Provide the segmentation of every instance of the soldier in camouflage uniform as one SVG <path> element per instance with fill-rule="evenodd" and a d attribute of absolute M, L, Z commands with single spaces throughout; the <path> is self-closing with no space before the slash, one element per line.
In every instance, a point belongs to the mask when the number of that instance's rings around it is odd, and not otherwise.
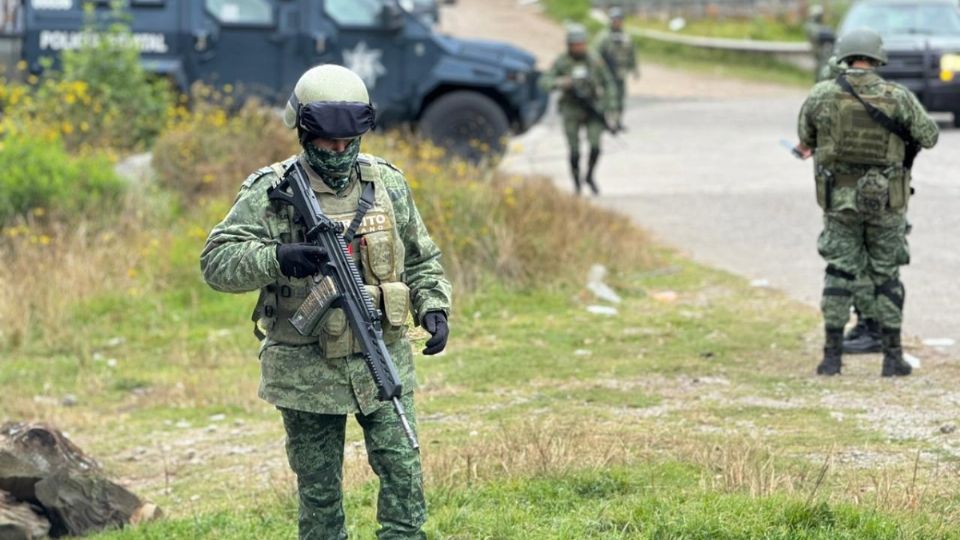
<path fill-rule="evenodd" d="M 856 325 L 844 336 L 843 345 L 843 353 L 848 354 L 857 354 L 881 352 L 880 325 L 874 313 L 874 286 L 868 275 L 859 275 L 851 287 L 853 294 L 853 305 L 856 316 Z M 822 67 L 817 81 L 832 80 L 849 68 L 846 62 L 839 61 L 836 55 L 832 55 Z"/>
<path fill-rule="evenodd" d="M 585 181 L 595 194 L 600 193 L 594 177 L 594 172 L 601 153 L 601 136 L 609 122 L 604 116 L 615 112 L 617 95 L 615 81 L 603 61 L 588 50 L 586 29 L 580 25 L 572 25 L 568 28 L 567 37 L 568 51 L 559 57 L 541 79 L 541 85 L 548 91 L 556 89 L 562 91 L 558 106 L 568 143 L 570 164 L 576 193 L 581 192 L 579 131 L 585 127 L 590 148 L 588 167 Z"/>
<path fill-rule="evenodd" d="M 899 267 L 909 263 L 905 213 L 910 194 L 910 171 L 904 167 L 906 141 L 870 116 L 866 107 L 854 94 L 886 115 L 923 148 L 932 148 L 938 140 L 938 128 L 912 93 L 898 84 L 885 81 L 874 70 L 887 61 L 879 33 L 861 28 L 847 33 L 837 42 L 837 59 L 849 66 L 836 80 L 824 81 L 815 85 L 800 112 L 798 127 L 800 142 L 797 149 L 806 157 L 815 156 L 817 199 L 824 211 L 824 229 L 818 241 L 818 250 L 827 263 L 825 283 L 821 305 L 825 323 L 825 343 L 823 360 L 817 367 L 817 374 L 834 375 L 841 373 L 843 329 L 848 320 L 853 294 L 851 289 L 858 275 L 868 275 L 874 287 L 874 314 L 880 325 L 883 354 L 882 376 L 910 375 L 911 367 L 903 359 L 900 334 L 905 290 L 899 278 Z M 843 81 L 848 81 L 853 92 L 843 89 Z"/>
<path fill-rule="evenodd" d="M 823 79 L 825 73 L 829 71 L 829 61 L 835 58 L 831 56 L 834 44 L 832 39 L 833 31 L 830 27 L 824 24 L 824 10 L 821 5 L 815 4 L 810 7 L 807 21 L 803 27 L 810 45 L 815 66 L 814 71 L 814 78 L 818 81 Z"/>
<path fill-rule="evenodd" d="M 296 128 L 303 151 L 283 162 L 259 169 L 247 178 L 226 218 L 211 231 L 201 256 L 202 276 L 216 290 L 234 293 L 261 290 L 254 316 L 257 332 L 262 337 L 260 397 L 279 408 L 286 429 L 288 460 L 298 479 L 300 539 L 346 538 L 341 487 L 346 415 L 353 414 L 363 430 L 369 463 L 380 480 L 377 518 L 381 526 L 378 538 L 424 538 L 421 528 L 426 518 L 419 453 L 411 448 L 392 408 L 376 400 L 376 389 L 341 308 L 330 308 L 311 335 L 300 335 L 288 320 L 307 296 L 313 278 L 327 259 L 321 247 L 303 241 L 305 232 L 290 206 L 269 201 L 267 191 L 296 159 L 302 164 L 323 211 L 335 221 L 350 223 L 358 213 L 361 200 L 374 202 L 360 221 L 351 249 L 372 299 L 383 313 L 384 339 L 398 371 L 405 392 L 402 401 L 414 430 L 416 426 L 413 399 L 415 376 L 411 346 L 406 337 L 408 315 L 432 334 L 423 353 L 436 354 L 444 349 L 448 334 L 447 317 L 451 304 L 451 287 L 439 262 L 440 252 L 427 232 L 402 173 L 383 159 L 359 153 L 361 135 L 373 127 L 375 112 L 361 78 L 341 66 L 325 65 L 309 69 L 299 80 L 282 119 L 288 128 Z"/>
<path fill-rule="evenodd" d="M 633 40 L 623 29 L 624 15 L 623 10 L 617 6 L 609 10 L 608 15 L 610 22 L 610 27 L 599 33 L 593 40 L 592 49 L 603 59 L 614 78 L 617 90 L 617 106 L 616 111 L 617 125 L 622 127 L 622 119 L 626 94 L 626 76 L 631 73 L 635 79 L 639 77 L 639 69 Z"/>

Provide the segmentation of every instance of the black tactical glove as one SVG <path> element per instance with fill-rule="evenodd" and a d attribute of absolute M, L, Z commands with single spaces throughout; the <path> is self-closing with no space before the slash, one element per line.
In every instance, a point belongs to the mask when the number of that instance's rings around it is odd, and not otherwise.
<path fill-rule="evenodd" d="M 277 259 L 279 263 L 281 272 L 285 276 L 295 278 L 304 278 L 318 273 L 322 264 L 328 260 L 325 250 L 321 247 L 310 243 L 292 243 L 278 245 L 276 252 Z"/>
<path fill-rule="evenodd" d="M 421 352 L 425 355 L 434 355 L 444 350 L 448 337 L 449 333 L 446 315 L 440 311 L 430 311 L 424 317 L 423 326 L 432 336 L 426 343 L 426 348 Z"/>

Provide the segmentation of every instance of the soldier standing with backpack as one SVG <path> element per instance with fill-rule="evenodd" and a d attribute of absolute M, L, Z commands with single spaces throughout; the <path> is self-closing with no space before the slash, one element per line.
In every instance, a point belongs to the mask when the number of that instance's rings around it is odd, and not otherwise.
<path fill-rule="evenodd" d="M 824 228 L 818 240 L 818 250 L 827 263 L 821 307 L 825 325 L 824 358 L 817 368 L 818 375 L 839 375 L 842 365 L 843 329 L 849 318 L 855 280 L 860 275 L 868 275 L 874 287 L 875 315 L 880 325 L 883 356 L 882 376 L 905 376 L 911 374 L 911 366 L 904 361 L 901 343 L 901 328 L 905 289 L 899 278 L 899 267 L 910 262 L 906 235 L 906 211 L 910 193 L 910 170 L 919 148 L 932 148 L 938 140 L 938 127 L 912 93 L 901 85 L 886 81 L 876 73 L 876 68 L 888 61 L 880 35 L 869 29 L 857 29 L 844 34 L 837 43 L 837 60 L 850 66 L 833 79 L 815 85 L 800 112 L 798 130 L 800 142 L 797 149 L 805 158 L 813 156 L 815 160 L 817 199 L 824 212 Z"/>

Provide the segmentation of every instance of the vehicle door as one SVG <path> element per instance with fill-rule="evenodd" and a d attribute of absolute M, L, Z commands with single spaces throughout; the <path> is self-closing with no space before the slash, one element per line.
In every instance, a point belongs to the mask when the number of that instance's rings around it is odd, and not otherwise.
<path fill-rule="evenodd" d="M 316 63 L 334 63 L 342 65 L 357 73 L 364 81 L 378 110 L 378 123 L 385 125 L 407 119 L 412 115 L 409 84 L 405 77 L 404 60 L 407 48 L 404 33 L 406 14 L 398 9 L 385 10 L 385 5 L 396 3 L 389 0 L 325 0 L 321 2 L 310 2 L 322 11 L 316 14 L 316 21 L 327 21 L 331 32 L 323 37 L 324 44 L 316 49 Z"/>
<path fill-rule="evenodd" d="M 14 68 L 21 56 L 23 32 L 21 5 L 21 0 L 0 0 L 0 75 L 5 75 L 9 78 L 14 78 L 19 72 Z"/>
<path fill-rule="evenodd" d="M 298 3 L 284 0 L 202 0 L 206 17 L 211 20 L 214 29 L 203 51 L 198 53 L 196 64 L 198 78 L 215 86 L 232 85 L 244 94 L 261 96 L 273 102 L 281 99 L 285 63 L 290 62 L 295 54 Z"/>

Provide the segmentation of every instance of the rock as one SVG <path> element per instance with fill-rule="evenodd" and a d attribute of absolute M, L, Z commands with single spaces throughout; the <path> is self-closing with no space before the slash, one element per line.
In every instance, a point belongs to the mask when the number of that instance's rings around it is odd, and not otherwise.
<path fill-rule="evenodd" d="M 78 405 L 78 400 L 76 396 L 72 394 L 68 394 L 63 397 L 61 404 L 66 407 L 72 407 Z"/>
<path fill-rule="evenodd" d="M 944 434 L 950 434 L 955 432 L 957 428 L 958 427 L 954 424 L 950 423 L 951 424 L 946 424 L 940 427 L 940 432 Z"/>
<path fill-rule="evenodd" d="M 35 489 L 37 498 L 46 511 L 51 523 L 51 536 L 70 535 L 80 536 L 110 528 L 121 528 L 130 521 L 135 512 L 143 505 L 138 497 L 121 486 L 99 476 L 84 474 L 73 475 L 66 471 L 61 471 L 45 478 L 36 484 Z"/>
<path fill-rule="evenodd" d="M 0 491 L 0 540 L 38 540 L 46 537 L 50 530 L 50 523 L 29 504 L 17 501 L 11 494 Z"/>
<path fill-rule="evenodd" d="M 597 305 L 590 305 L 586 308 L 588 312 L 593 314 L 609 316 L 615 316 L 618 314 L 618 310 L 613 307 Z"/>
<path fill-rule="evenodd" d="M 10 492 L 18 499 L 33 502 L 37 500 L 34 491 L 34 485 L 43 478 L 59 470 L 64 470 L 79 473 L 99 472 L 100 468 L 96 461 L 87 456 L 57 429 L 43 424 L 7 423 L 0 427 L 0 489 Z"/>
<path fill-rule="evenodd" d="M 158 506 L 152 503 L 146 503 L 136 510 L 130 519 L 130 524 L 136 525 L 157 520 L 163 517 L 163 512 Z"/>

